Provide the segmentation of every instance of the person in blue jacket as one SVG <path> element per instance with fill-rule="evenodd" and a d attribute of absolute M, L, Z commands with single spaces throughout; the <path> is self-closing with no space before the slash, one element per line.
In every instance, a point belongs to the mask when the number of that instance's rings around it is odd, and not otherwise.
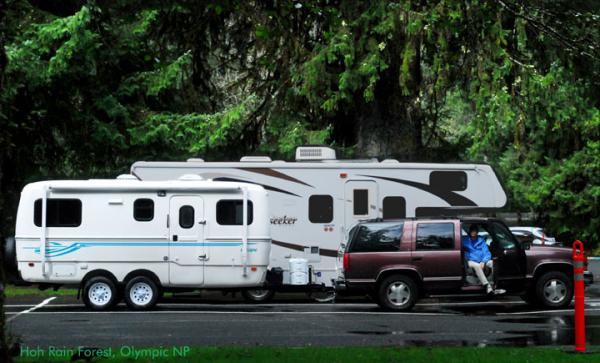
<path fill-rule="evenodd" d="M 486 243 L 484 238 L 478 235 L 478 229 L 477 225 L 473 224 L 469 227 L 469 235 L 463 237 L 462 244 L 465 258 L 468 262 L 468 267 L 472 268 L 481 282 L 486 288 L 486 292 L 489 294 L 494 292 L 494 290 L 490 283 L 485 276 L 484 269 L 486 266 L 491 269 L 493 268 L 492 256 Z"/>

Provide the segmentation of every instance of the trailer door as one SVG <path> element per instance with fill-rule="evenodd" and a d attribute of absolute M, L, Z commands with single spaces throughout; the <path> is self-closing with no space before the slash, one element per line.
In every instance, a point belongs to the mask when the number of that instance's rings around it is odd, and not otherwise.
<path fill-rule="evenodd" d="M 360 180 L 350 180 L 345 183 L 344 195 L 345 223 L 346 228 L 349 228 L 360 220 L 372 219 L 378 217 L 378 190 L 376 181 Z"/>
<path fill-rule="evenodd" d="M 203 201 L 201 197 L 197 196 L 174 196 L 170 199 L 169 222 L 170 239 L 169 248 L 169 279 L 171 285 L 182 286 L 201 286 L 204 281 L 204 263 L 206 256 L 204 244 L 204 216 Z"/>

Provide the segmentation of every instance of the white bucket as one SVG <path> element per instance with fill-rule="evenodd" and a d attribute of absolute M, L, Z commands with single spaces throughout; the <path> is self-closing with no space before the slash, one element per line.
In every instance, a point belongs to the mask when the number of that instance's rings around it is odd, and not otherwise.
<path fill-rule="evenodd" d="M 291 285 L 307 285 L 309 280 L 308 271 L 308 263 L 307 259 L 299 258 L 293 258 L 289 260 L 290 272 L 290 280 Z"/>

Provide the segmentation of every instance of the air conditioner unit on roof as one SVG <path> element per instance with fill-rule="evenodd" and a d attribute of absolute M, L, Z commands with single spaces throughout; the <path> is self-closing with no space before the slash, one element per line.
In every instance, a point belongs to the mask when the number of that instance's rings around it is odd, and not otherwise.
<path fill-rule="evenodd" d="M 296 148 L 296 161 L 314 161 L 331 160 L 335 160 L 336 158 L 335 150 L 331 148 L 327 147 L 322 147 L 314 146 L 316 147 L 306 146 Z"/>

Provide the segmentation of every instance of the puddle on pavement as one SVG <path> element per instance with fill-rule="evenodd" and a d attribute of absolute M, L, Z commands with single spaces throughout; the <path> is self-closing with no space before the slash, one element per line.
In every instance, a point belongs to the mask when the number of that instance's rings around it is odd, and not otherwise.
<path fill-rule="evenodd" d="M 497 320 L 498 322 L 505 323 L 523 324 L 538 325 L 538 327 L 522 330 L 508 330 L 502 332 L 505 334 L 516 335 L 513 337 L 507 337 L 498 339 L 501 344 L 517 346 L 550 345 L 574 345 L 574 318 L 571 316 L 553 316 L 551 317 L 506 318 Z M 588 316 L 585 321 L 586 323 L 586 338 L 587 344 L 596 345 L 600 344 L 600 316 Z"/>
<path fill-rule="evenodd" d="M 506 329 L 490 330 L 485 338 L 477 340 L 465 339 L 450 340 L 437 338 L 429 339 L 410 339 L 410 335 L 417 335 L 436 334 L 432 331 L 422 330 L 402 331 L 380 330 L 362 330 L 348 331 L 349 334 L 380 336 L 405 336 L 393 344 L 404 346 L 467 346 L 471 347 L 500 346 L 566 346 L 574 344 L 574 320 L 572 316 L 549 316 L 547 317 L 529 317 L 517 318 L 513 317 L 497 319 L 497 323 L 506 323 Z M 586 321 L 586 340 L 588 345 L 600 345 L 600 316 L 587 316 Z"/>

